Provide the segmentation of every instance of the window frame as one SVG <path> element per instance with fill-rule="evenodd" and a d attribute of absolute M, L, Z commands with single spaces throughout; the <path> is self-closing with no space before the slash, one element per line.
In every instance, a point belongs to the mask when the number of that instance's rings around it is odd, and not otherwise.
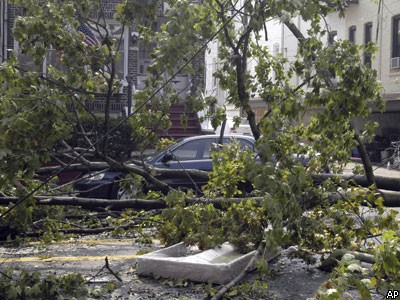
<path fill-rule="evenodd" d="M 357 26 L 355 25 L 353 25 L 349 27 L 348 32 L 348 40 L 354 44 L 356 44 L 356 40 Z"/>
<path fill-rule="evenodd" d="M 210 148 L 214 141 L 213 139 L 207 139 L 203 140 L 192 140 L 180 145 L 170 151 L 174 156 L 173 160 L 176 161 L 190 161 L 206 159 L 204 158 L 205 148 L 206 146 L 210 146 Z M 187 154 L 184 155 L 186 156 L 179 155 L 179 152 L 185 153 L 185 151 L 191 151 L 194 150 L 195 156 L 187 156 Z M 194 148 L 192 147 L 195 146 Z"/>
<path fill-rule="evenodd" d="M 373 22 L 368 22 L 364 24 L 364 44 L 365 48 L 367 46 L 369 42 L 372 42 Z M 371 54 L 364 53 L 364 64 L 367 65 L 371 66 L 372 62 L 371 58 Z"/>
<path fill-rule="evenodd" d="M 400 57 L 400 13 L 399 15 L 393 16 L 392 19 L 392 35 L 391 40 L 392 44 L 391 51 L 391 58 Z"/>

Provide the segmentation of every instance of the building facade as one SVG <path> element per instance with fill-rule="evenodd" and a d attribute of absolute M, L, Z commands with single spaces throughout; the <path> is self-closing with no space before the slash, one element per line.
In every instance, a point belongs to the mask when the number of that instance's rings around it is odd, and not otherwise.
<path fill-rule="evenodd" d="M 331 26 L 333 30 L 337 30 L 339 38 L 350 40 L 357 44 L 361 44 L 365 45 L 370 41 L 376 43 L 378 50 L 373 59 L 367 55 L 364 55 L 364 63 L 371 64 L 371 67 L 377 70 L 379 80 L 383 86 L 382 94 L 386 104 L 386 109 L 385 113 L 373 112 L 371 118 L 379 122 L 380 126 L 375 134 L 389 140 L 400 140 L 400 1 L 394 0 L 368 1 L 370 0 L 357 0 L 358 3 L 350 4 L 346 12 L 346 16 L 344 20 L 340 20 L 337 16 L 332 16 L 332 20 L 336 20 L 337 27 Z M 356 125 L 361 128 L 364 120 L 356 120 Z"/>
<path fill-rule="evenodd" d="M 378 49 L 374 57 L 364 55 L 362 63 L 369 64 L 378 71 L 378 79 L 382 85 L 382 96 L 386 103 L 386 110 L 383 114 L 374 110 L 370 118 L 380 123 L 379 127 L 376 131 L 376 135 L 387 140 L 400 140 L 400 0 L 382 0 L 378 1 L 362 0 L 349 0 L 346 13 L 344 18 L 340 18 L 338 14 L 330 14 L 321 25 L 327 29 L 329 33 L 326 37 L 326 43 L 339 39 L 346 39 L 360 45 L 365 45 L 369 42 L 374 42 Z M 265 34 L 261 32 L 259 43 L 267 46 L 273 56 L 281 55 L 289 60 L 285 68 L 294 61 L 297 51 L 298 41 L 292 32 L 277 18 L 267 21 L 266 26 L 268 33 L 268 39 L 263 39 Z M 218 84 L 210 84 L 215 80 L 207 72 L 206 94 L 212 94 L 218 97 L 218 103 L 223 106 L 225 94 L 219 90 Z M 267 108 L 264 101 L 256 96 L 252 100 L 252 107 L 258 117 L 262 116 Z M 210 53 L 210 57 L 206 61 L 209 72 L 218 67 L 217 55 L 213 52 L 217 51 L 215 46 Z M 299 17 L 295 17 L 292 21 L 306 37 L 310 25 Z M 355 118 L 354 123 L 357 129 L 362 130 L 366 120 Z M 240 111 L 227 105 L 228 116 L 239 115 Z M 290 82 L 294 86 L 298 86 L 301 82 L 301 78 L 293 77 Z M 256 63 L 249 61 L 249 68 L 253 69 Z"/>
<path fill-rule="evenodd" d="M 148 75 L 147 68 L 152 62 L 150 54 L 153 45 L 147 45 L 141 42 L 135 25 L 128 27 L 124 27 L 113 18 L 118 4 L 122 3 L 122 0 L 107 0 L 102 2 L 101 10 L 93 12 L 91 16 L 94 20 L 101 20 L 106 28 L 111 37 L 117 41 L 119 55 L 119 59 L 116 63 L 116 75 L 122 85 L 120 92 L 114 95 L 111 105 L 111 112 L 114 117 L 122 116 L 128 114 L 128 96 L 133 95 L 132 99 L 134 102 L 134 95 L 136 90 L 140 90 L 144 88 L 144 82 Z M 204 82 L 204 73 L 199 72 L 194 75 L 186 74 L 178 74 L 172 81 L 173 87 L 178 93 L 180 97 L 181 103 L 171 108 L 172 126 L 171 130 L 161 135 L 168 137 L 178 137 L 199 134 L 201 129 L 196 115 L 186 109 L 184 103 L 187 96 L 192 95 L 197 92 L 198 88 L 203 86 Z M 18 7 L 5 0 L 0 3 L 0 56 L 2 61 L 6 61 L 9 57 L 10 53 L 13 52 L 18 55 L 18 59 L 26 66 L 40 73 L 46 73 L 46 65 L 52 65 L 62 69 L 57 53 L 54 49 L 48 49 L 42 66 L 35 66 L 29 57 L 20 53 L 18 44 L 13 37 L 12 30 L 15 19 L 22 13 Z M 157 16 L 157 20 L 153 22 L 153 30 L 157 31 L 162 23 L 166 22 L 166 13 L 168 6 L 162 2 L 158 5 Z M 93 101 L 87 104 L 87 108 L 96 113 L 100 113 L 104 112 L 106 98 L 98 97 Z M 182 113 L 186 115 L 193 126 L 190 128 L 185 128 L 180 123 Z M 196 62 L 198 66 L 202 66 L 204 61 L 204 56 L 198 57 Z"/>

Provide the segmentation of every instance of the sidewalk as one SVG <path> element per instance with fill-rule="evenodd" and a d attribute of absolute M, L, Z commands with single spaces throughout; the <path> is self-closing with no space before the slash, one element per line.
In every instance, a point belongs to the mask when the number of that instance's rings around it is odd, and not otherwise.
<path fill-rule="evenodd" d="M 396 177 L 400 178 L 400 170 L 398 169 L 392 169 L 388 170 L 385 163 L 384 165 L 383 165 L 379 163 L 374 163 L 373 166 L 374 174 L 379 176 L 390 177 Z M 350 161 L 345 167 L 343 171 L 343 174 L 352 174 L 352 169 L 357 165 L 361 165 L 362 167 L 362 163 L 360 162 Z"/>

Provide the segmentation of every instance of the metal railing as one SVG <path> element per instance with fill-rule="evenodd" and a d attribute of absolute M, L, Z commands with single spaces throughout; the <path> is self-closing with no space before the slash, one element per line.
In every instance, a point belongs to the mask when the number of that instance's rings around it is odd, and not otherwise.
<path fill-rule="evenodd" d="M 106 100 L 95 100 L 85 103 L 86 110 L 96 113 L 104 112 L 106 107 Z M 125 100 L 111 100 L 110 111 L 110 113 L 122 113 L 127 105 L 127 101 Z M 71 104 L 67 104 L 67 106 L 68 110 L 72 111 L 72 106 Z"/>

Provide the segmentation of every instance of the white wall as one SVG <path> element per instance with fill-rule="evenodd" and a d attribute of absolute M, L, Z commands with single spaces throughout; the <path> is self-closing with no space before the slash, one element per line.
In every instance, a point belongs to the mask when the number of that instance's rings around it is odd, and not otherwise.
<path fill-rule="evenodd" d="M 331 14 L 326 19 L 329 31 L 337 31 L 337 39 L 348 39 L 348 31 L 351 26 L 357 26 L 356 37 L 356 44 L 364 45 L 364 24 L 368 22 L 373 22 L 372 35 L 372 40 L 377 42 L 379 50 L 372 63 L 372 67 L 376 69 L 378 74 L 378 79 L 382 82 L 384 99 L 390 102 L 388 106 L 388 111 L 394 112 L 395 111 L 400 112 L 400 69 L 390 69 L 392 40 L 392 17 L 400 14 L 400 0 L 385 0 L 379 14 L 377 1 L 365 0 L 359 0 L 359 4 L 349 4 L 346 13 L 345 18 L 339 18 L 338 14 Z M 268 40 L 265 40 L 265 33 L 261 31 L 259 43 L 267 46 L 271 54 L 276 55 L 278 52 L 288 59 L 289 63 L 294 60 L 297 52 L 297 40 L 286 26 L 282 25 L 279 19 L 273 19 L 266 23 L 268 34 Z M 223 105 L 226 97 L 225 93 L 210 85 L 212 81 L 212 60 L 217 57 L 217 47 L 214 45 L 211 52 L 206 59 L 206 89 L 205 93 L 208 95 L 214 93 L 218 98 L 219 105 Z M 309 24 L 298 17 L 292 20 L 305 36 L 310 25 Z M 234 115 L 238 115 L 239 111 L 234 108 L 228 108 L 230 117 Z M 254 60 L 249 60 L 249 68 L 253 70 L 258 61 Z M 300 83 L 300 78 L 293 78 L 291 84 L 296 85 Z M 377 26 L 379 23 L 379 30 L 377 36 Z M 321 26 L 325 26 L 325 22 L 321 22 Z M 258 96 L 255 100 L 260 100 Z"/>
<path fill-rule="evenodd" d="M 351 4 L 347 9 L 345 21 L 345 37 L 348 38 L 348 28 L 351 26 L 357 26 L 356 37 L 356 44 L 364 44 L 364 24 L 368 22 L 373 22 L 373 41 L 377 43 L 379 49 L 371 66 L 376 69 L 378 73 L 379 79 L 382 83 L 385 94 L 396 94 L 400 92 L 400 86 L 398 82 L 400 78 L 400 69 L 390 70 L 392 39 L 392 17 L 400 14 L 400 0 L 388 0 L 382 1 L 384 5 L 383 5 L 379 14 L 379 9 L 378 4 L 373 1 L 367 0 L 359 0 L 359 4 Z M 400 101 L 400 94 L 396 98 Z M 378 23 L 379 25 L 378 36 L 377 33 Z"/>
<path fill-rule="evenodd" d="M 365 0 L 359 0 L 359 4 L 351 4 L 349 5 L 344 19 L 339 17 L 337 13 L 331 14 L 326 18 L 327 24 L 327 29 L 331 31 L 337 31 L 337 39 L 348 39 L 348 31 L 350 27 L 355 25 L 357 27 L 356 36 L 356 43 L 361 45 L 364 44 L 364 24 L 368 22 L 373 22 L 373 35 L 372 39 L 377 42 L 379 49 L 372 64 L 373 68 L 377 69 L 378 74 L 378 78 L 382 83 L 385 94 L 395 94 L 399 93 L 398 97 L 386 97 L 391 99 L 396 98 L 400 100 L 400 69 L 390 70 L 392 38 L 392 17 L 400 14 L 400 0 L 385 0 L 379 15 L 377 1 Z M 268 37 L 268 41 L 262 41 L 262 43 L 268 46 L 272 55 L 274 46 L 279 45 L 279 52 L 290 61 L 293 61 L 297 51 L 297 40 L 288 29 L 277 19 L 267 22 Z M 305 36 L 309 26 L 310 25 L 298 18 L 292 20 Z M 298 84 L 298 78 L 292 80 L 292 84 Z M 376 33 L 378 22 L 379 26 L 378 37 Z M 321 26 L 325 26 L 325 22 L 321 22 Z"/>

